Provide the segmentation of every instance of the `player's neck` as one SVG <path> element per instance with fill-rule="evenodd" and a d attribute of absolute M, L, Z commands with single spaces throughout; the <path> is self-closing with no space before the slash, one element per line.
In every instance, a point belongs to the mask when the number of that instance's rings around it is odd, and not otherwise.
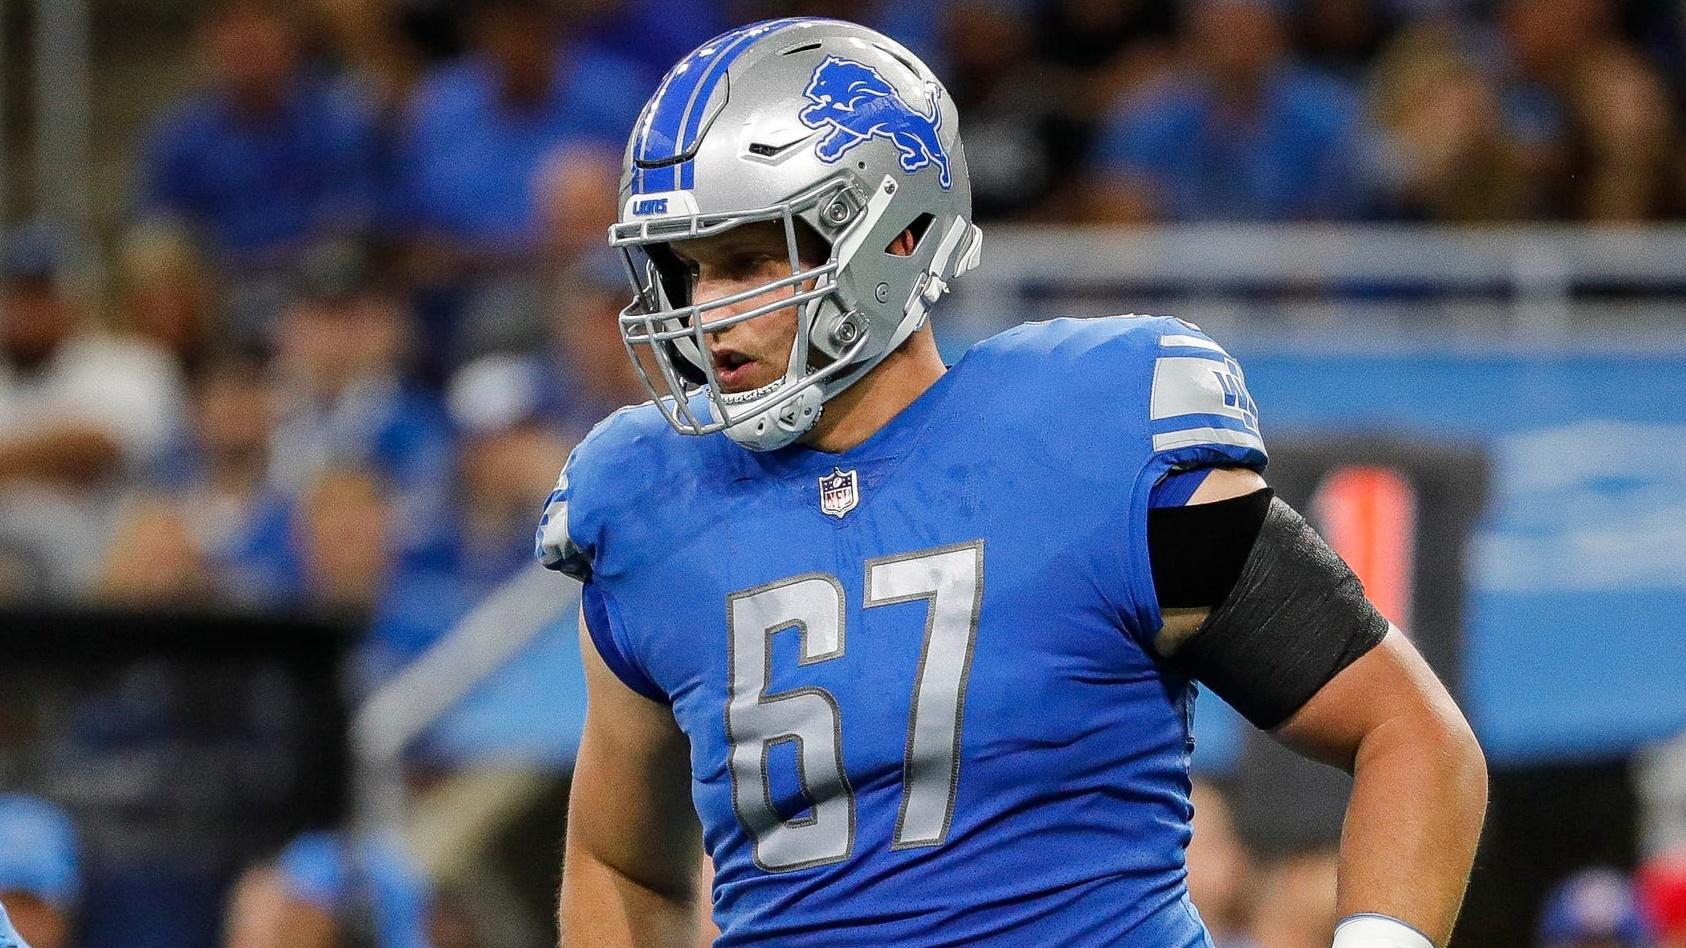
<path fill-rule="evenodd" d="M 865 441 L 918 399 L 946 371 L 929 325 L 911 337 L 858 381 L 827 402 L 818 423 L 802 440 L 809 448 L 830 453 L 841 453 Z"/>

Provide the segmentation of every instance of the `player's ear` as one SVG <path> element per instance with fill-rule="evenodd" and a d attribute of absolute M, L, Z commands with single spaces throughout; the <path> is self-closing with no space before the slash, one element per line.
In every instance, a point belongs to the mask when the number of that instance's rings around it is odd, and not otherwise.
<path fill-rule="evenodd" d="M 918 240 L 913 228 L 909 227 L 895 237 L 885 249 L 887 253 L 898 256 L 911 256 Z"/>

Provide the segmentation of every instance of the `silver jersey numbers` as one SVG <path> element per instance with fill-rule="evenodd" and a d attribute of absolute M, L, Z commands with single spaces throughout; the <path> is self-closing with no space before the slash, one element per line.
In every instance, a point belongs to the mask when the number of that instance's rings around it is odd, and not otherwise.
<path fill-rule="evenodd" d="M 810 573 L 737 593 L 728 598 L 730 690 L 725 715 L 735 811 L 755 840 L 755 862 L 767 871 L 783 871 L 842 861 L 855 846 L 855 804 L 842 755 L 843 710 L 829 692 L 814 686 L 769 693 L 771 637 L 792 628 L 800 635 L 800 666 L 842 658 L 845 650 L 844 592 L 836 577 Z M 966 688 L 978 626 L 983 574 L 983 543 L 978 542 L 871 560 L 866 565 L 866 607 L 925 600 L 928 604 L 919 665 L 911 681 L 912 699 L 903 767 L 903 790 L 892 849 L 942 845 L 951 826 L 960 771 L 960 748 Z M 811 809 L 803 817 L 786 820 L 773 807 L 768 768 L 770 750 L 783 742 L 795 742 L 799 783 Z"/>

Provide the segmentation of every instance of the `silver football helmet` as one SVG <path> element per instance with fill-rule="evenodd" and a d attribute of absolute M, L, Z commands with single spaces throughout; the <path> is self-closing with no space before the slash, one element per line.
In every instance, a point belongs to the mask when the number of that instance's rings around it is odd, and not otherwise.
<path fill-rule="evenodd" d="M 977 264 L 982 234 L 971 222 L 971 194 L 955 104 L 928 68 L 902 46 L 875 31 L 839 20 L 798 18 L 759 22 L 728 32 L 693 51 L 672 69 L 644 108 L 623 159 L 620 220 L 610 230 L 611 243 L 623 252 L 636 297 L 619 318 L 623 341 L 655 403 L 678 432 L 700 435 L 720 431 L 751 450 L 772 450 L 789 444 L 814 426 L 826 401 L 851 385 L 920 328 L 953 279 Z M 691 277 L 668 247 L 670 242 L 714 235 L 760 220 L 781 223 L 789 255 L 790 274 L 763 286 L 696 306 L 691 297 Z M 795 310 L 798 329 L 785 376 L 752 392 L 722 393 L 709 355 L 708 334 L 787 308 Z M 805 269 L 797 248 L 804 227 L 830 247 L 827 261 Z M 706 320 L 705 315 L 777 290 L 786 295 L 741 312 Z M 910 256 L 890 253 L 892 242 L 911 227 L 917 241 Z"/>

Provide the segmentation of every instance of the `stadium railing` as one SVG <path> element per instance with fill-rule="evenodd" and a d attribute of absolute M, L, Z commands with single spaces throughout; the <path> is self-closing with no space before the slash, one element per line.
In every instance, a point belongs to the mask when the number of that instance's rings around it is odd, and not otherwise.
<path fill-rule="evenodd" d="M 366 698 L 356 711 L 350 728 L 355 770 L 354 807 L 360 829 L 385 833 L 402 827 L 406 812 L 405 754 L 415 740 L 452 711 L 464 698 L 522 653 L 542 633 L 578 607 L 578 587 L 534 566 L 520 571 L 494 590 L 435 645 Z"/>
<path fill-rule="evenodd" d="M 1172 313 L 1229 336 L 1268 328 L 1273 336 L 1362 346 L 1412 344 L 1425 333 L 1548 345 L 1606 342 L 1614 328 L 1620 336 L 1681 345 L 1680 319 L 1686 299 L 1686 225 L 1632 227 L 1545 225 L 1455 227 L 1408 225 L 1246 224 L 1116 228 L 993 225 L 986 227 L 982 265 L 957 282 L 957 303 L 942 317 L 965 337 L 980 337 L 1007 323 L 1059 315 L 1099 315 L 1124 311 Z"/>

